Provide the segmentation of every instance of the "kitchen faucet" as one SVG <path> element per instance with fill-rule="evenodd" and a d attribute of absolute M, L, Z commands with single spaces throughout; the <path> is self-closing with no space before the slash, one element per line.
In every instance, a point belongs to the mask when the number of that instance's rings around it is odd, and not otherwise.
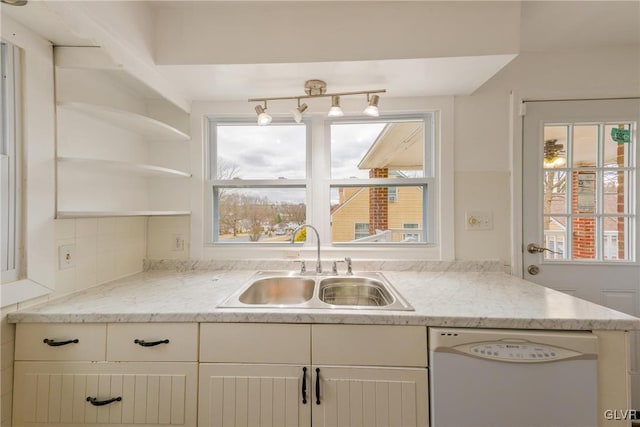
<path fill-rule="evenodd" d="M 322 273 L 321 259 L 320 254 L 320 239 L 319 234 L 316 228 L 311 225 L 307 224 L 303 224 L 295 229 L 291 238 L 291 244 L 295 243 L 295 237 L 300 230 L 304 228 L 310 228 L 314 231 L 316 235 L 317 245 L 317 254 L 316 273 Z"/>

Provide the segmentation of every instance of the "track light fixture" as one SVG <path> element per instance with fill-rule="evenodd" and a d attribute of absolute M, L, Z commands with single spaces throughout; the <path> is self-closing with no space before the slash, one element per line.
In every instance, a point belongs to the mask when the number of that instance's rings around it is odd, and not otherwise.
<path fill-rule="evenodd" d="M 272 119 L 270 115 L 265 112 L 267 104 L 265 100 L 263 108 L 260 104 L 255 107 L 255 110 L 258 116 L 258 125 L 267 125 L 271 123 Z"/>
<path fill-rule="evenodd" d="M 373 95 L 369 96 L 369 94 L 367 94 L 368 102 L 368 106 L 364 109 L 363 113 L 370 116 L 377 117 L 379 116 L 378 104 L 379 100 L 379 96 L 377 95 Z"/>
<path fill-rule="evenodd" d="M 250 102 L 263 102 L 264 106 L 258 104 L 255 108 L 258 118 L 258 125 L 266 125 L 272 122 L 272 117 L 265 112 L 268 101 L 297 100 L 298 104 L 297 108 L 291 110 L 294 119 L 297 123 L 301 122 L 303 113 L 308 109 L 308 105 L 304 103 L 300 104 L 302 99 L 331 97 L 331 107 L 328 113 L 328 117 L 339 117 L 344 115 L 340 105 L 340 97 L 344 96 L 359 95 L 366 95 L 368 104 L 363 113 L 370 116 L 379 117 L 379 112 L 378 108 L 379 98 L 378 93 L 385 93 L 386 89 L 333 93 L 327 93 L 326 90 L 327 85 L 324 81 L 315 79 L 306 81 L 304 88 L 306 95 L 300 96 L 279 97 L 271 98 L 254 98 L 247 100 Z"/>

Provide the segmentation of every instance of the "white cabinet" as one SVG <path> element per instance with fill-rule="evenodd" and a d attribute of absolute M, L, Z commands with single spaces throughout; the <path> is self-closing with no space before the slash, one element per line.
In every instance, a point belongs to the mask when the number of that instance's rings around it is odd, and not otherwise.
<path fill-rule="evenodd" d="M 102 216 L 161 215 L 174 215 L 189 214 L 188 182 L 190 177 L 189 146 L 189 113 L 132 76 L 112 61 L 102 49 L 94 47 L 56 47 L 57 157 L 57 218 Z"/>
<path fill-rule="evenodd" d="M 197 367 L 197 363 L 145 362 L 32 362 L 16 361 L 14 369 L 15 382 L 14 389 L 14 427 L 67 427 L 120 425 L 130 427 L 143 425 L 152 426 L 158 425 L 195 426 Z M 90 399 L 96 399 L 92 404 Z"/>
<path fill-rule="evenodd" d="M 14 427 L 47 427 L 114 426 L 145 426 L 167 425 L 195 427 L 197 422 L 197 389 L 198 367 L 197 361 L 198 335 L 198 324 L 180 323 L 118 324 L 18 324 L 16 331 L 16 361 L 14 367 Z"/>
<path fill-rule="evenodd" d="M 428 398 L 426 328 L 410 326 L 319 325 L 203 324 L 201 328 L 199 411 L 199 427 L 268 425 L 309 426 L 312 419 L 315 426 L 428 426 Z"/>
<path fill-rule="evenodd" d="M 426 328 L 417 326 L 334 325 L 222 323 L 97 323 L 93 324 L 18 324 L 16 331 L 16 359 L 14 371 L 14 427 L 154 426 L 165 425 L 192 427 L 245 426 L 363 426 L 428 427 L 428 405 Z"/>
<path fill-rule="evenodd" d="M 200 339 L 199 407 L 198 423 L 199 427 L 244 426 L 309 426 L 311 418 L 311 377 L 309 372 L 311 356 L 311 325 L 271 324 L 201 324 Z M 304 382 L 307 401 L 303 403 L 302 388 Z"/>
<path fill-rule="evenodd" d="M 313 404 L 313 425 L 326 427 L 337 426 L 367 427 L 372 426 L 407 427 L 428 426 L 428 393 L 427 370 L 423 368 L 340 367 L 313 365 L 314 384 L 318 374 L 320 378 L 320 405 L 316 405 L 315 394 Z"/>
<path fill-rule="evenodd" d="M 271 365 L 207 363 L 200 365 L 200 384 L 198 425 L 210 427 L 236 426 L 284 427 L 309 426 L 311 419 L 311 383 L 309 374 L 303 379 L 303 369 L 308 368 L 298 365 L 289 365 L 269 364 Z M 305 404 L 302 398 L 303 380 L 305 381 L 307 399 Z"/>

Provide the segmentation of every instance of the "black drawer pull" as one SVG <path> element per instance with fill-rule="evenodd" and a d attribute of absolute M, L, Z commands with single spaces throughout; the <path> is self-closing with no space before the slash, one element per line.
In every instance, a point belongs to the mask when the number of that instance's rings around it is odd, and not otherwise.
<path fill-rule="evenodd" d="M 52 339 L 48 339 L 44 338 L 43 343 L 47 344 L 47 345 L 56 347 L 59 346 L 63 346 L 65 345 L 79 343 L 78 339 L 69 340 L 65 341 L 56 341 Z"/>
<path fill-rule="evenodd" d="M 102 401 L 98 401 L 97 398 L 91 397 L 87 397 L 86 400 L 88 402 L 92 405 L 95 406 L 102 406 L 110 404 L 117 401 L 121 401 L 123 397 L 117 397 Z"/>
<path fill-rule="evenodd" d="M 306 376 L 307 368 L 305 367 L 303 367 L 303 371 L 302 390 L 302 403 L 305 404 L 307 403 L 307 395 Z"/>
<path fill-rule="evenodd" d="M 156 346 L 162 344 L 167 344 L 170 342 L 169 339 L 162 340 L 158 341 L 148 342 L 138 339 L 134 339 L 134 343 L 144 347 L 149 347 Z"/>
<path fill-rule="evenodd" d="M 315 386 L 316 400 L 316 404 L 319 405 L 320 405 L 321 401 L 320 400 L 320 379 L 319 375 L 320 371 L 320 368 L 316 368 L 316 382 Z"/>

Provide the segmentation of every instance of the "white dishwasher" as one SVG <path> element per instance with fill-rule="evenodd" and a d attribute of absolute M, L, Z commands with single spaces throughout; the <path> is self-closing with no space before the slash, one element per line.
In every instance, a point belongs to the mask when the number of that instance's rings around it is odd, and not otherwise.
<path fill-rule="evenodd" d="M 597 337 L 588 332 L 559 332 L 475 329 L 431 328 L 429 334 L 430 416 L 432 427 L 598 427 L 597 355 Z"/>

